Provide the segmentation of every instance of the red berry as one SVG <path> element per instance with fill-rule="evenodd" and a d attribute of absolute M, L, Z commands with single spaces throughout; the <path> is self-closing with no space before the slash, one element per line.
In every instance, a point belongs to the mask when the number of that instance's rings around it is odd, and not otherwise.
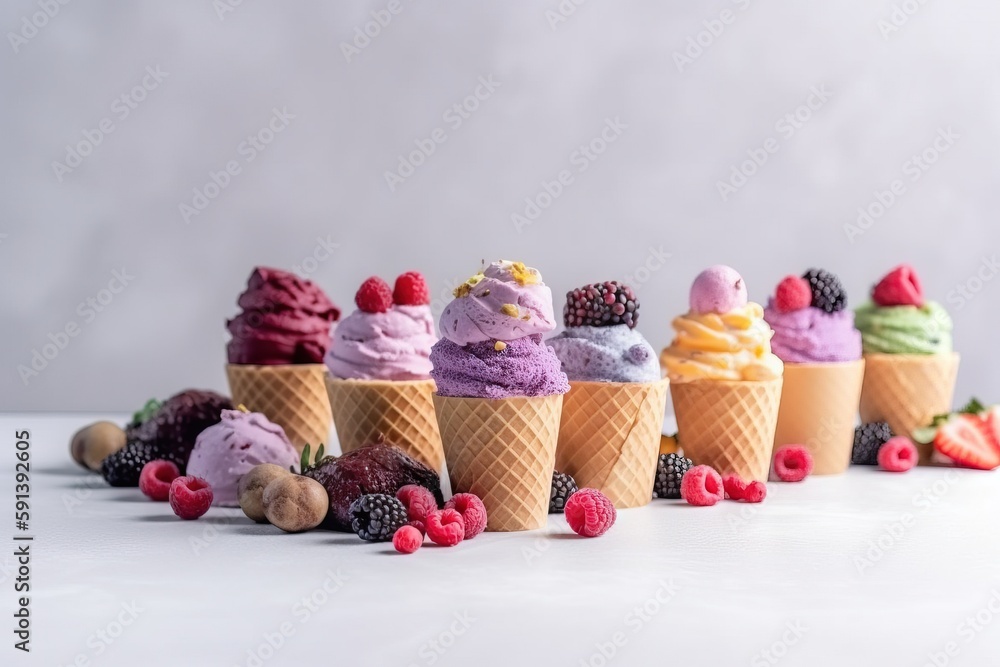
<path fill-rule="evenodd" d="M 393 304 L 392 292 L 388 284 L 379 277 L 371 277 L 363 282 L 355 297 L 355 303 L 361 311 L 371 313 L 379 313 L 386 312 Z"/>
<path fill-rule="evenodd" d="M 155 501 L 165 501 L 169 499 L 171 483 L 180 475 L 177 465 L 173 462 L 162 460 L 154 460 L 145 464 L 142 469 L 139 480 L 139 487 L 143 494 Z"/>
<path fill-rule="evenodd" d="M 412 527 L 419 531 L 422 536 L 426 534 L 426 529 L 425 524 L 423 520 L 410 520 L 407 525 Z"/>
<path fill-rule="evenodd" d="M 810 306 L 812 301 L 812 290 L 808 281 L 800 277 L 790 275 L 783 279 L 776 289 L 775 305 L 779 312 L 786 313 L 804 309 Z"/>
<path fill-rule="evenodd" d="M 924 303 L 923 290 L 919 279 L 914 269 L 910 266 L 904 264 L 894 269 L 874 287 L 872 294 L 873 301 L 879 306 L 885 307 L 898 306 L 911 306 L 922 307 Z"/>
<path fill-rule="evenodd" d="M 735 500 L 742 500 L 747 490 L 747 483 L 737 475 L 730 474 L 723 477 L 723 485 L 726 496 L 730 499 Z"/>
<path fill-rule="evenodd" d="M 487 512 L 485 506 L 479 497 L 470 493 L 460 493 L 453 496 L 445 505 L 445 509 L 454 509 L 462 515 L 465 527 L 464 539 L 471 539 L 483 532 L 487 523 Z"/>
<path fill-rule="evenodd" d="M 788 482 L 800 482 L 813 471 L 813 458 L 808 449 L 801 445 L 786 445 L 777 450 L 774 456 L 774 472 L 781 481 Z"/>
<path fill-rule="evenodd" d="M 761 503 L 765 498 L 767 493 L 765 483 L 758 481 L 754 481 L 747 485 L 743 498 L 743 501 L 749 503 Z"/>
<path fill-rule="evenodd" d="M 987 436 L 981 419 L 977 415 L 961 414 L 951 418 L 940 427 L 935 438 L 934 446 L 937 451 L 955 462 L 958 466 L 984 470 L 990 470 L 1000 467 L 1000 450 L 996 449 L 991 438 Z"/>
<path fill-rule="evenodd" d="M 426 305 L 430 303 L 430 292 L 424 276 L 420 273 L 415 271 L 411 271 L 402 274 L 396 279 L 395 286 L 393 293 L 393 300 L 398 305 Z"/>
<path fill-rule="evenodd" d="M 690 469 L 684 476 L 681 483 L 681 497 L 690 504 L 700 506 L 711 506 L 724 499 L 725 490 L 722 478 L 713 468 L 705 465 L 699 465 Z"/>
<path fill-rule="evenodd" d="M 566 519 L 571 529 L 579 535 L 586 537 L 597 537 L 606 533 L 616 521 L 617 515 L 616 509 L 608 498 L 597 489 L 585 488 L 574 493 L 567 499 L 564 509 Z"/>
<path fill-rule="evenodd" d="M 425 487 L 413 484 L 409 484 L 402 487 L 397 491 L 396 496 L 403 504 L 407 509 L 407 513 L 408 519 L 412 521 L 416 520 L 423 521 L 428 513 L 438 509 L 435 497 L 431 491 Z"/>
<path fill-rule="evenodd" d="M 201 478 L 189 476 L 182 476 L 173 480 L 170 486 L 169 495 L 170 505 L 176 515 L 183 519 L 196 519 L 205 514 L 213 502 L 213 492 L 208 482 Z"/>
<path fill-rule="evenodd" d="M 879 466 L 889 472 L 905 472 L 911 469 L 917 462 L 919 456 L 915 445 L 910 439 L 904 436 L 896 436 L 887 441 L 878 451 L 877 458 Z"/>
<path fill-rule="evenodd" d="M 427 536 L 432 542 L 441 546 L 453 546 L 464 540 L 465 530 L 464 521 L 460 513 L 453 509 L 445 509 L 443 510 L 436 510 L 428 514 L 425 521 Z"/>
<path fill-rule="evenodd" d="M 392 540 L 395 550 L 400 553 L 407 554 L 413 553 L 419 549 L 423 543 L 424 537 L 422 533 L 412 526 L 405 525 L 396 530 Z"/>

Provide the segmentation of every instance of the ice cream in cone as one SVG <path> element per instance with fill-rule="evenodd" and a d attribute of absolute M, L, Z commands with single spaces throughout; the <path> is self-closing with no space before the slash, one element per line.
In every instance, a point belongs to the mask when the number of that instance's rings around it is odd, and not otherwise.
<path fill-rule="evenodd" d="M 232 336 L 227 348 L 228 362 L 226 369 L 234 404 L 241 404 L 252 412 L 259 412 L 283 428 L 293 445 L 300 450 L 307 444 L 317 445 L 329 439 L 331 413 L 324 380 L 326 368 L 322 362 L 328 346 L 331 326 L 338 318 L 340 311 L 317 286 L 290 273 L 272 268 L 258 267 L 252 272 L 246 289 L 237 301 L 243 311 L 226 324 Z"/>
<path fill-rule="evenodd" d="M 864 370 L 861 335 L 854 325 L 854 313 L 847 308 L 846 292 L 836 275 L 823 270 L 813 268 L 801 277 L 789 276 L 782 280 L 765 310 L 765 319 L 775 332 L 770 345 L 773 351 L 784 363 L 784 380 L 775 438 L 775 451 L 786 444 L 804 445 L 812 453 L 815 474 L 836 474 L 844 472 L 850 463 Z"/>
<path fill-rule="evenodd" d="M 555 350 L 570 381 L 570 390 L 564 398 L 555 469 L 573 477 L 579 487 L 597 489 L 604 493 L 618 509 L 641 506 L 651 501 L 659 451 L 668 381 L 663 380 L 654 350 L 636 328 L 639 304 L 631 287 L 613 281 L 588 285 L 568 292 L 564 312 L 565 331 L 547 342 Z"/>
<path fill-rule="evenodd" d="M 551 293 L 538 271 L 518 262 L 496 261 L 455 289 L 455 299 L 444 309 L 440 321 L 441 338 L 431 351 L 432 377 L 436 383 L 435 407 L 453 493 L 473 493 L 482 499 L 487 511 L 487 529 L 493 531 L 533 530 L 546 525 L 563 397 L 570 387 L 553 350 L 545 345 L 541 336 L 555 328 Z"/>
<path fill-rule="evenodd" d="M 326 359 L 330 374 L 326 381 L 333 419 L 342 452 L 349 452 L 373 441 L 379 436 L 433 469 L 440 472 L 444 458 L 432 397 L 435 385 L 430 378 L 430 350 L 437 339 L 429 303 L 429 292 L 423 276 L 416 272 L 407 272 L 397 278 L 394 291 L 378 277 L 366 279 L 356 295 L 357 310 L 340 322 L 333 332 L 330 348 Z"/>
<path fill-rule="evenodd" d="M 672 344 L 662 352 L 660 359 L 671 381 L 671 393 L 678 424 L 678 439 L 685 455 L 697 464 L 711 466 L 723 475 L 736 474 L 747 481 L 767 481 L 782 387 L 783 363 L 770 350 L 772 331 L 763 318 L 763 307 L 748 301 L 746 286 L 741 276 L 729 266 L 714 266 L 701 273 L 693 283 L 690 296 L 690 312 L 673 320 L 676 336 Z"/>
<path fill-rule="evenodd" d="M 866 368 L 860 406 L 862 422 L 887 421 L 894 434 L 912 437 L 914 430 L 929 425 L 934 416 L 951 412 L 960 356 L 953 351 L 952 334 L 952 320 L 942 306 L 935 302 L 925 300 L 921 284 L 911 267 L 904 265 L 895 269 L 872 290 L 872 301 L 856 310 L 857 323 L 862 335 Z M 929 450 L 921 455 L 921 463 L 928 463 Z"/>

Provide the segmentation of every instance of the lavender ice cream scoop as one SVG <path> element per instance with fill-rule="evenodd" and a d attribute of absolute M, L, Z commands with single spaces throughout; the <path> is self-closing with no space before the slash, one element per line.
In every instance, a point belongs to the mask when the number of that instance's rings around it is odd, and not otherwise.
<path fill-rule="evenodd" d="M 433 367 L 431 374 L 436 383 L 438 396 L 497 399 L 519 396 L 535 397 L 567 393 L 569 389 L 567 378 L 554 351 L 543 343 L 541 335 L 532 335 L 509 341 L 488 341 L 461 346 L 446 338 L 439 340 L 432 349 L 430 357 Z"/>
<path fill-rule="evenodd" d="M 571 381 L 639 382 L 655 382 L 661 378 L 659 361 L 652 347 L 638 331 L 622 323 L 614 326 L 582 326 L 570 327 L 548 342 L 562 363 L 562 367 Z"/>
<path fill-rule="evenodd" d="M 831 363 L 857 361 L 862 355 L 861 333 L 855 328 L 853 311 L 846 309 L 831 313 L 812 306 L 790 312 L 780 312 L 772 299 L 765 310 L 765 319 L 774 331 L 771 345 L 773 353 L 786 363 Z"/>

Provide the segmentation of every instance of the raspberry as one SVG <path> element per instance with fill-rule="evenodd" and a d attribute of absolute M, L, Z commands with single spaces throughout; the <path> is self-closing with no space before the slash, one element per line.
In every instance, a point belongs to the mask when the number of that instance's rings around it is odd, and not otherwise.
<path fill-rule="evenodd" d="M 433 511 L 438 509 L 436 500 L 432 492 L 425 487 L 414 484 L 409 484 L 402 487 L 397 491 L 396 496 L 403 504 L 407 511 L 407 516 L 408 520 L 412 521 L 416 520 L 423 521 L 429 512 Z"/>
<path fill-rule="evenodd" d="M 895 472 L 905 472 L 909 470 L 917 463 L 918 453 L 914 444 L 910 439 L 903 436 L 898 436 L 892 438 L 881 447 L 878 453 L 878 465 L 886 471 Z"/>
<path fill-rule="evenodd" d="M 778 312 L 787 313 L 804 309 L 810 306 L 812 301 L 812 290 L 808 280 L 795 276 L 788 276 L 779 283 L 776 291 L 775 304 Z"/>
<path fill-rule="evenodd" d="M 176 477 L 171 483 L 169 491 L 169 502 L 172 509 L 177 516 L 187 520 L 196 519 L 205 514 L 211 506 L 214 496 L 210 485 L 203 479 L 191 476 Z"/>
<path fill-rule="evenodd" d="M 838 277 L 827 271 L 820 269 L 811 269 L 805 273 L 803 277 L 809 284 L 812 292 L 811 305 L 828 313 L 838 312 L 845 309 L 847 305 L 846 292 Z"/>
<path fill-rule="evenodd" d="M 747 489 L 748 484 L 737 475 L 730 474 L 723 477 L 723 486 L 727 498 L 734 500 L 739 500 L 743 499 Z"/>
<path fill-rule="evenodd" d="M 421 546 L 425 536 L 415 528 L 409 525 L 405 525 L 396 530 L 391 541 L 396 551 L 403 554 L 411 554 L 418 550 Z"/>
<path fill-rule="evenodd" d="M 389 285 L 379 277 L 371 277 L 364 281 L 355 296 L 355 303 L 361 311 L 371 313 L 379 313 L 386 312 L 393 305 L 393 296 Z"/>
<path fill-rule="evenodd" d="M 453 546 L 464 540 L 465 530 L 464 521 L 461 514 L 452 508 L 442 510 L 436 510 L 427 515 L 425 525 L 427 536 L 432 542 L 441 546 Z"/>
<path fill-rule="evenodd" d="M 406 525 L 414 528 L 419 531 L 422 536 L 426 534 L 426 529 L 425 524 L 423 520 L 410 520 Z"/>
<path fill-rule="evenodd" d="M 139 478 L 139 487 L 143 494 L 155 501 L 168 501 L 170 494 L 170 489 L 172 481 L 181 475 L 177 466 L 174 462 L 163 460 L 154 460 L 144 465 Z"/>
<path fill-rule="evenodd" d="M 567 302 L 564 308 L 564 322 L 567 327 L 576 326 L 610 326 L 624 323 L 630 328 L 635 328 L 638 320 L 639 303 L 631 287 L 621 284 L 616 281 L 590 284 L 567 293 Z"/>
<path fill-rule="evenodd" d="M 487 523 L 487 511 L 481 499 L 476 495 L 469 493 L 460 493 L 453 496 L 445 505 L 445 509 L 453 509 L 460 513 L 463 519 L 465 528 L 464 540 L 471 539 L 483 532 Z"/>
<path fill-rule="evenodd" d="M 579 535 L 586 537 L 597 537 L 606 533 L 615 523 L 617 516 L 617 511 L 609 499 L 597 489 L 586 488 L 578 491 L 569 497 L 566 503 L 564 511 L 568 523 L 571 529 Z"/>
<path fill-rule="evenodd" d="M 713 468 L 705 465 L 699 465 L 692 468 L 685 474 L 681 484 L 681 497 L 690 504 L 698 506 L 711 506 L 724 499 L 725 490 L 722 478 Z"/>
<path fill-rule="evenodd" d="M 813 459 L 811 453 L 803 445 L 786 445 L 777 450 L 774 456 L 774 472 L 781 481 L 788 482 L 800 482 L 813 471 Z"/>
<path fill-rule="evenodd" d="M 905 264 L 895 268 L 874 287 L 872 293 L 872 299 L 879 306 L 885 307 L 898 306 L 911 306 L 922 307 L 924 303 L 923 289 L 920 281 L 914 269 L 910 266 Z"/>
<path fill-rule="evenodd" d="M 398 305 L 425 305 L 430 304 L 430 293 L 425 278 L 421 273 L 415 271 L 411 271 L 401 274 L 396 280 L 393 295 L 393 301 Z"/>

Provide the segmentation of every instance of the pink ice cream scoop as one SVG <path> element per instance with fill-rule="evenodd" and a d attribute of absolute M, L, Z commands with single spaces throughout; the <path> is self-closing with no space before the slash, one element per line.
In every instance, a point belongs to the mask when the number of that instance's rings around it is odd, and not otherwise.
<path fill-rule="evenodd" d="M 187 467 L 187 474 L 204 479 L 211 485 L 214 497 L 213 505 L 238 507 L 237 485 L 241 477 L 257 465 L 265 463 L 272 463 L 287 469 L 298 464 L 301 457 L 286 436 L 282 427 L 271 422 L 262 413 L 246 413 L 239 410 L 222 410 L 220 422 L 199 433 Z"/>
<path fill-rule="evenodd" d="M 771 343 L 773 353 L 786 363 L 830 363 L 856 361 L 862 357 L 861 333 L 855 328 L 853 311 L 845 309 L 832 313 L 811 306 L 790 312 L 781 312 L 772 300 L 765 309 L 764 318 L 774 331 Z"/>
<path fill-rule="evenodd" d="M 724 314 L 746 306 L 748 302 L 748 296 L 746 286 L 742 277 L 736 270 L 724 265 L 716 265 L 705 270 L 697 276 L 692 285 L 690 293 L 690 306 L 691 312 L 699 314 L 717 313 Z"/>
<path fill-rule="evenodd" d="M 429 379 L 431 370 L 430 351 L 437 339 L 430 307 L 426 305 L 394 305 L 385 312 L 370 313 L 358 310 L 340 322 L 333 332 L 330 349 L 325 359 L 333 377 L 348 379 L 404 381 Z"/>
<path fill-rule="evenodd" d="M 510 341 L 526 336 L 546 333 L 555 329 L 555 323 L 551 290 L 542 281 L 539 272 L 519 262 L 499 261 L 491 264 L 481 273 L 475 275 L 455 290 L 455 298 L 444 310 L 440 319 L 441 336 L 459 345 L 497 340 Z"/>

